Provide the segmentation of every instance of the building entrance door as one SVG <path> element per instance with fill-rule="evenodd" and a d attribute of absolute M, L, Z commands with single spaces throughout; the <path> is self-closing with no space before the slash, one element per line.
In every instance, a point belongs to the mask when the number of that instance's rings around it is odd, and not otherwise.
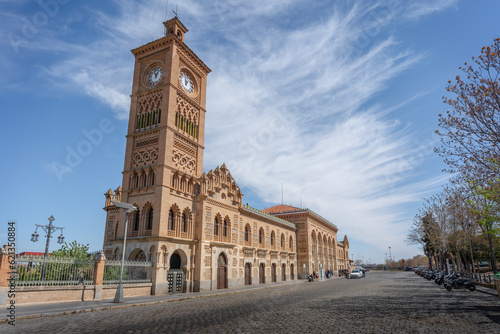
<path fill-rule="evenodd" d="M 264 263 L 261 263 L 259 267 L 259 282 L 260 284 L 264 284 L 265 282 L 265 267 Z"/>
<path fill-rule="evenodd" d="M 282 281 L 286 281 L 286 268 L 285 264 L 282 264 Z"/>
<path fill-rule="evenodd" d="M 276 264 L 274 263 L 272 264 L 271 273 L 271 278 L 272 282 L 276 282 Z"/>
<path fill-rule="evenodd" d="M 221 253 L 218 258 L 217 277 L 217 289 L 226 289 L 227 287 L 227 261 L 225 255 Z"/>
<path fill-rule="evenodd" d="M 245 285 L 250 285 L 252 284 L 251 279 L 251 265 L 250 263 L 246 263 L 245 268 Z"/>
<path fill-rule="evenodd" d="M 294 266 L 292 263 L 290 266 L 290 274 L 291 280 L 294 280 Z"/>
<path fill-rule="evenodd" d="M 173 294 L 174 293 L 180 293 L 184 292 L 184 275 L 183 270 L 176 269 L 172 269 L 167 272 L 168 292 Z"/>

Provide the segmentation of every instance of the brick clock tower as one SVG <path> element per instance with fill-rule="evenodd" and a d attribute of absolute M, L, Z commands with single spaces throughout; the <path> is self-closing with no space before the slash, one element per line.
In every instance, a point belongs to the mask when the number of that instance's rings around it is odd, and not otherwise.
<path fill-rule="evenodd" d="M 165 36 L 133 50 L 135 63 L 122 185 L 113 192 L 111 188 L 106 194 L 106 206 L 107 216 L 104 241 L 104 251 L 107 259 L 117 259 L 121 257 L 124 229 L 125 214 L 112 205 L 111 200 L 117 200 L 135 205 L 140 210 L 129 215 L 129 224 L 127 234 L 127 249 L 139 249 L 128 256 L 128 260 L 159 260 L 161 252 L 169 252 L 153 246 L 149 249 L 140 250 L 144 243 L 156 245 L 168 238 L 172 240 L 180 238 L 194 240 L 194 231 L 193 216 L 196 193 L 203 167 L 206 93 L 207 76 L 211 71 L 184 42 L 184 37 L 188 30 L 176 17 L 165 22 Z M 187 215 L 178 210 L 171 209 L 175 202 L 178 207 L 191 209 Z"/>

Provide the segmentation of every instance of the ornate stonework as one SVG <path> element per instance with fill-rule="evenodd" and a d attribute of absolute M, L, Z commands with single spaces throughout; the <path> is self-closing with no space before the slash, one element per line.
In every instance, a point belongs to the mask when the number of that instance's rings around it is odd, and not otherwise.
<path fill-rule="evenodd" d="M 148 148 L 144 148 L 135 150 L 133 155 L 134 167 L 135 168 L 153 165 L 157 162 L 158 154 L 158 147 L 152 147 Z"/>

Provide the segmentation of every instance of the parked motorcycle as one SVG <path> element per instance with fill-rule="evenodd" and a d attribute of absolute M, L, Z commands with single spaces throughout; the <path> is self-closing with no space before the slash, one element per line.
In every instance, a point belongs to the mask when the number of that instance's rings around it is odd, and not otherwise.
<path fill-rule="evenodd" d="M 476 287 L 473 279 L 464 278 L 460 278 L 460 275 L 456 274 L 453 277 L 449 279 L 445 285 L 446 289 L 450 291 L 455 288 L 455 289 L 459 289 L 459 288 L 463 289 L 467 289 L 471 291 L 475 291 Z"/>
<path fill-rule="evenodd" d="M 446 277 L 446 272 L 443 271 L 439 273 L 435 279 L 435 283 L 439 285 L 442 285 L 444 281 L 445 275 Z"/>

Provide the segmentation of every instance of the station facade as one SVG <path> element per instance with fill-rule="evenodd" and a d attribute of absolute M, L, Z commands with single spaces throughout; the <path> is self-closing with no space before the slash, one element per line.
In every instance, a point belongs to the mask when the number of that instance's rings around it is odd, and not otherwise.
<path fill-rule="evenodd" d="M 139 209 L 128 216 L 126 260 L 152 261 L 153 294 L 169 293 L 169 283 L 179 277 L 183 282 L 183 291 L 204 291 L 303 278 L 314 271 L 329 270 L 335 273 L 350 266 L 348 237 L 338 241 L 336 225 L 310 210 L 281 205 L 259 210 L 243 204 L 241 191 L 225 163 L 204 174 L 203 168 L 206 104 L 206 83 L 210 70 L 184 42 L 187 29 L 176 16 L 165 23 L 165 36 L 133 50 L 135 63 L 122 186 L 107 192 L 104 210 L 107 211 L 103 249 L 107 259 L 121 259 L 126 217 L 125 211 L 112 205 L 113 200 L 132 204 Z"/>

